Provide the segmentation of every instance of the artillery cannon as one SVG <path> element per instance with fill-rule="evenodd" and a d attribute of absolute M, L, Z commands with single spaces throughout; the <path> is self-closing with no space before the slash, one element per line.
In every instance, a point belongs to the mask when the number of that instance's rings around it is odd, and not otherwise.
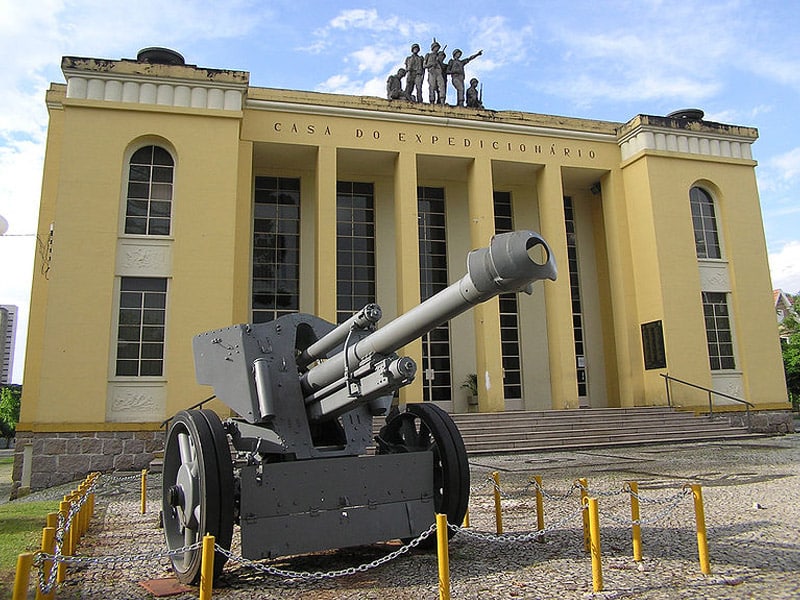
<path fill-rule="evenodd" d="M 241 554 L 250 560 L 417 537 L 434 523 L 436 513 L 446 514 L 450 523 L 462 523 L 469 498 L 469 469 L 463 440 L 449 415 L 431 403 L 413 403 L 390 409 L 395 392 L 412 381 L 417 370 L 414 360 L 396 355 L 398 349 L 457 315 L 501 293 L 532 290 L 533 281 L 556 278 L 556 267 L 547 243 L 535 232 L 518 231 L 495 236 L 488 247 L 469 252 L 467 274 L 460 280 L 378 330 L 381 309 L 372 303 L 338 326 L 310 314 L 291 314 L 263 324 L 242 324 L 197 335 L 192 342 L 198 383 L 212 385 L 215 393 L 237 416 L 223 421 L 211 410 L 182 410 L 171 421 L 165 447 L 162 498 L 163 523 L 168 550 L 177 550 L 198 542 L 205 533 L 213 534 L 221 547 L 230 549 L 235 521 L 241 526 Z M 194 584 L 200 578 L 201 551 L 197 548 L 172 556 L 174 571 L 181 581 Z M 377 437 L 374 456 L 367 453 L 373 441 L 373 417 L 388 415 Z M 215 576 L 220 573 L 227 556 L 215 553 Z"/>

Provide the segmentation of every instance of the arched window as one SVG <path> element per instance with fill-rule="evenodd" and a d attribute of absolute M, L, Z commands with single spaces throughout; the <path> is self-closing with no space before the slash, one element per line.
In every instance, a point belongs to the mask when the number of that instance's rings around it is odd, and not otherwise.
<path fill-rule="evenodd" d="M 721 258 L 721 251 L 715 214 L 714 201 L 708 192 L 697 186 L 690 189 L 690 201 L 695 239 L 697 258 L 704 259 L 708 258 L 715 259 Z"/>
<path fill-rule="evenodd" d="M 130 234 L 165 236 L 170 235 L 171 227 L 171 211 L 174 175 L 174 161 L 170 153 L 162 147 L 151 145 L 139 149 L 132 155 L 129 165 L 127 200 L 124 232 Z"/>

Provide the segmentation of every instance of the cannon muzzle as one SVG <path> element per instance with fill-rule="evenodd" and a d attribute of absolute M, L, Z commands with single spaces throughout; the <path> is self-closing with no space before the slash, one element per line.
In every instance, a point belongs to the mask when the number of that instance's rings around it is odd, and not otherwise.
<path fill-rule="evenodd" d="M 531 231 L 515 231 L 494 236 L 488 247 L 471 251 L 467 259 L 467 274 L 460 280 L 351 346 L 347 346 L 344 351 L 313 367 L 301 376 L 301 385 L 305 398 L 314 398 L 316 392 L 342 380 L 343 373 L 354 370 L 361 364 L 375 356 L 386 356 L 472 307 L 502 293 L 522 291 L 531 294 L 533 282 L 544 279 L 556 280 L 557 270 L 551 250 L 540 235 Z"/>

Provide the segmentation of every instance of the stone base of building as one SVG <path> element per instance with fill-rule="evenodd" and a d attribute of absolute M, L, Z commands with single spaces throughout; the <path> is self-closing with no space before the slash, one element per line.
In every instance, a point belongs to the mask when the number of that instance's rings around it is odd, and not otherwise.
<path fill-rule="evenodd" d="M 793 413 L 789 410 L 785 411 L 751 411 L 749 425 L 753 433 L 760 433 L 776 435 L 795 433 Z M 748 417 L 746 412 L 741 411 L 717 414 L 715 411 L 716 418 L 727 420 L 731 426 L 738 427 L 748 427 Z"/>
<path fill-rule="evenodd" d="M 11 500 L 23 494 L 83 479 L 87 474 L 95 471 L 104 472 L 140 470 L 148 467 L 157 452 L 163 451 L 165 431 L 111 431 L 89 432 L 32 432 L 18 431 L 16 437 Z M 26 454 L 29 458 L 31 465 L 25 465 Z"/>

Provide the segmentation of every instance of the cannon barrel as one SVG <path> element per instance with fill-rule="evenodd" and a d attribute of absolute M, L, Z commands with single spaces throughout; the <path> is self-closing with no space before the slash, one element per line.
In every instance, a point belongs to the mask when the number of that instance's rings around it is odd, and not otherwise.
<path fill-rule="evenodd" d="M 297 358 L 297 366 L 302 369 L 316 360 L 325 358 L 329 352 L 339 345 L 344 343 L 352 327 L 363 329 L 375 325 L 380 319 L 383 313 L 377 304 L 369 303 L 343 323 L 304 350 Z"/>
<path fill-rule="evenodd" d="M 489 246 L 471 251 L 467 260 L 467 273 L 462 279 L 325 361 L 309 369 L 301 378 L 301 387 L 306 397 L 342 379 L 344 373 L 357 367 L 362 361 L 374 355 L 386 356 L 477 304 L 484 302 L 499 294 L 519 291 L 532 292 L 531 283 L 544 279 L 556 280 L 557 270 L 551 250 L 542 237 L 531 231 L 515 231 L 494 236 Z"/>

